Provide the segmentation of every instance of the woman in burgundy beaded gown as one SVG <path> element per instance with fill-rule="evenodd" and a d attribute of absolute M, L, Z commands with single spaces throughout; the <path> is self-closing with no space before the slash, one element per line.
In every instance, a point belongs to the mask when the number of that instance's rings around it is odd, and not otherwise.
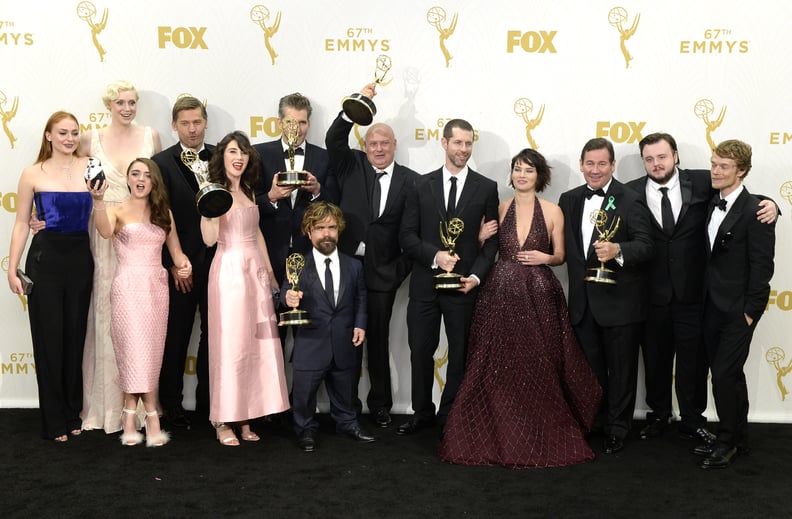
<path fill-rule="evenodd" d="M 594 460 L 594 454 L 585 440 L 599 407 L 601 389 L 574 335 L 569 319 L 563 289 L 549 266 L 564 262 L 563 216 L 558 206 L 535 196 L 549 184 L 550 170 L 542 154 L 526 148 L 511 160 L 511 184 L 515 190 L 515 197 L 499 206 L 499 259 L 483 285 L 477 301 L 471 331 L 465 377 L 450 413 L 439 449 L 440 458 L 451 463 L 471 465 L 501 465 L 514 468 L 562 466 Z"/>

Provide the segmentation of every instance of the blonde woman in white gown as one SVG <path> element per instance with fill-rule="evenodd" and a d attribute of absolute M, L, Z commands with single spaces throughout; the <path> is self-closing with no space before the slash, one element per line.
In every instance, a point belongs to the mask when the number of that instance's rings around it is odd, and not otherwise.
<path fill-rule="evenodd" d="M 85 430 L 102 429 L 108 434 L 121 430 L 121 417 L 123 406 L 123 392 L 119 386 L 117 365 L 110 334 L 111 313 L 110 302 L 110 290 L 116 267 L 116 259 L 111 240 L 104 240 L 96 231 L 92 218 L 89 227 L 91 247 L 95 263 L 92 297 L 89 312 L 83 363 L 84 402 L 82 416 L 82 426 Z M 141 126 L 134 123 L 137 109 L 138 93 L 133 85 L 125 81 L 116 81 L 108 85 L 103 96 L 103 101 L 111 116 L 111 123 L 104 128 L 92 130 L 82 134 L 80 150 L 101 160 L 108 184 L 104 197 L 107 206 L 119 204 L 129 197 L 126 179 L 127 166 L 137 157 L 150 157 L 161 150 L 160 138 L 156 130 L 147 126 Z"/>

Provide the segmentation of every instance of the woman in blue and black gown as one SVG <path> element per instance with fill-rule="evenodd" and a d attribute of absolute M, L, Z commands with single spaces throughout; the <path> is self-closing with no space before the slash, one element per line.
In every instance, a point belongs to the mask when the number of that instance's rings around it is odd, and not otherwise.
<path fill-rule="evenodd" d="M 30 230 L 29 220 L 34 204 L 38 217 L 46 222 L 46 229 L 34 234 L 23 270 L 33 282 L 33 287 L 27 298 L 42 424 L 42 437 L 62 443 L 81 432 L 82 384 L 82 359 L 92 282 L 93 264 L 88 235 L 88 225 L 92 207 L 92 200 L 83 177 L 88 158 L 78 156 L 79 139 L 79 123 L 74 115 L 59 110 L 50 117 L 45 127 L 36 163 L 22 171 L 18 187 L 17 210 L 9 251 L 8 280 L 11 291 L 23 298 L 24 291 L 22 281 L 17 273 Z"/>

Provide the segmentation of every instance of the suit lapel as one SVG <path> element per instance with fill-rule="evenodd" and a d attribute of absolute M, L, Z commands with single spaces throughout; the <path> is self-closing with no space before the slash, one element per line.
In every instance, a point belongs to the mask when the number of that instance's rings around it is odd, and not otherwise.
<path fill-rule="evenodd" d="M 397 168 L 394 164 L 394 169 L 386 199 L 385 206 L 380 214 L 384 215 L 391 210 L 401 190 L 404 183 L 405 177 Z"/>
<path fill-rule="evenodd" d="M 724 238 L 731 232 L 735 224 L 741 217 L 748 195 L 747 189 L 743 188 L 743 190 L 735 201 L 732 208 L 730 208 L 724 219 L 716 232 L 715 239 L 715 247 L 711 247 L 713 253 L 719 250 L 724 242 Z"/>
<path fill-rule="evenodd" d="M 448 216 L 452 218 L 463 214 L 465 207 L 472 198 L 474 193 L 478 192 L 480 180 L 473 171 L 469 169 L 465 183 L 456 205 L 455 214 Z"/>
<path fill-rule="evenodd" d="M 440 170 L 430 174 L 431 176 L 429 184 L 436 207 L 440 216 L 441 221 L 446 221 L 445 212 L 445 207 L 442 177 L 442 170 Z"/>
<path fill-rule="evenodd" d="M 684 216 L 689 208 L 692 197 L 692 182 L 689 178 L 689 176 L 680 172 L 679 175 L 680 187 L 682 198 L 682 204 L 681 208 L 680 213 L 677 219 L 677 224 L 681 221 Z"/>

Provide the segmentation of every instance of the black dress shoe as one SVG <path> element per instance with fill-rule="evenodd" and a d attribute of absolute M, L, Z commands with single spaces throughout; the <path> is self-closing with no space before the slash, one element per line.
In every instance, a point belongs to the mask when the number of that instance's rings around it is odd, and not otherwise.
<path fill-rule="evenodd" d="M 344 432 L 348 436 L 358 442 L 363 443 L 368 443 L 376 441 L 375 437 L 363 430 L 358 427 Z"/>
<path fill-rule="evenodd" d="M 712 450 L 711 454 L 702 460 L 699 466 L 703 469 L 718 469 L 727 468 L 731 463 L 737 454 L 737 448 L 722 444 L 717 444 Z"/>
<path fill-rule="evenodd" d="M 174 409 L 165 410 L 164 417 L 173 427 L 189 429 L 191 426 L 191 422 L 187 417 L 183 408 L 174 408 Z"/>
<path fill-rule="evenodd" d="M 604 442 L 603 447 L 603 454 L 614 454 L 624 449 L 623 439 L 620 438 L 614 435 L 608 435 Z"/>
<path fill-rule="evenodd" d="M 407 421 L 403 423 L 397 428 L 396 433 L 398 435 L 410 435 L 419 432 L 419 431 L 430 427 L 434 425 L 434 419 L 422 419 L 414 416 Z"/>
<path fill-rule="evenodd" d="M 694 430 L 680 430 L 681 435 L 690 439 L 696 440 L 706 445 L 713 445 L 716 440 L 716 435 L 711 432 L 704 427 L 700 427 Z"/>
<path fill-rule="evenodd" d="M 693 448 L 692 448 L 690 452 L 696 455 L 704 457 L 708 457 L 713 454 L 715 448 L 713 444 L 700 444 Z M 746 446 L 740 445 L 736 447 L 738 455 L 744 456 L 750 454 L 750 449 Z"/>
<path fill-rule="evenodd" d="M 389 427 L 392 423 L 392 419 L 388 410 L 384 409 L 379 409 L 374 412 L 373 417 L 374 422 L 378 427 L 385 428 Z"/>
<path fill-rule="evenodd" d="M 669 425 L 671 418 L 670 416 L 665 416 L 663 417 L 656 417 L 649 420 L 647 424 L 639 433 L 639 438 L 643 440 L 655 438 L 659 437 L 665 432 Z"/>
<path fill-rule="evenodd" d="M 298 447 L 305 452 L 312 452 L 316 450 L 317 446 L 316 437 L 316 433 L 312 430 L 307 429 L 303 430 L 298 439 Z"/>

